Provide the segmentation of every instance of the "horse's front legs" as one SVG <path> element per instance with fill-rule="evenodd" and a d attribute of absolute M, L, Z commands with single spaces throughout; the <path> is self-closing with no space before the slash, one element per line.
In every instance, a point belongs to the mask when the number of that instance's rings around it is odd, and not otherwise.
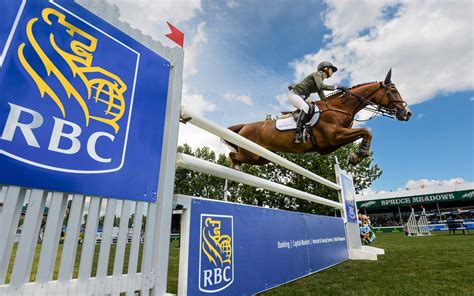
<path fill-rule="evenodd" d="M 362 142 L 359 145 L 357 152 L 349 157 L 349 164 L 354 165 L 359 163 L 360 161 L 368 156 L 370 152 L 370 147 L 372 136 L 368 129 L 364 128 L 353 128 L 355 129 L 347 128 L 341 128 L 336 131 L 335 145 L 345 145 L 353 142 L 361 138 L 362 138 Z"/>

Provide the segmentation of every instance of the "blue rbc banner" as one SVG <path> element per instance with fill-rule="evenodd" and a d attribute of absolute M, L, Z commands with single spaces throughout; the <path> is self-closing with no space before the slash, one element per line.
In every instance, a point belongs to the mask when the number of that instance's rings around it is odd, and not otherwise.
<path fill-rule="evenodd" d="M 187 295 L 248 295 L 263 291 L 332 266 L 348 259 L 348 253 L 343 220 L 339 218 L 306 214 L 199 199 L 192 199 L 190 225 Z"/>
<path fill-rule="evenodd" d="M 170 65 L 166 60 L 72 1 L 0 0 L 2 11 L 2 21 L 0 25 L 0 184 L 5 184 L 91 195 L 150 201 L 155 201 L 159 175 L 167 97 Z"/>
<path fill-rule="evenodd" d="M 358 225 L 358 221 L 356 205 L 355 198 L 354 187 L 353 182 L 351 178 L 345 174 L 341 174 L 341 179 L 342 189 L 341 193 L 343 198 L 347 220 L 348 223 L 353 223 Z"/>

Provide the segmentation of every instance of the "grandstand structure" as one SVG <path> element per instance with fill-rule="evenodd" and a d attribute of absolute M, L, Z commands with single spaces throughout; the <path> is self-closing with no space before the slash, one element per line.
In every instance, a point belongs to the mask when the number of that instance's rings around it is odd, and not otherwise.
<path fill-rule="evenodd" d="M 370 217 L 373 225 L 378 232 L 403 232 L 403 225 L 413 225 L 413 221 L 422 221 L 422 228 L 421 232 L 425 234 L 433 230 L 447 230 L 447 220 L 454 219 L 461 223 L 468 229 L 474 229 L 474 182 L 451 185 L 439 185 L 426 187 L 422 187 L 415 189 L 405 189 L 392 192 L 384 192 L 372 194 L 356 195 L 357 206 L 363 214 L 364 213 Z"/>

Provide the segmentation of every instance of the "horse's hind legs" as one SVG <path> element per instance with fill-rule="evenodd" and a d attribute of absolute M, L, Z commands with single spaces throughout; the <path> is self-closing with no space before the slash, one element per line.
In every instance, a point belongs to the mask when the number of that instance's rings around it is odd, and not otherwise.
<path fill-rule="evenodd" d="M 233 167 L 240 170 L 240 166 L 244 163 L 246 163 L 252 165 L 262 165 L 268 163 L 269 161 L 263 158 L 258 155 L 252 153 L 245 150 L 242 150 L 238 152 L 230 152 L 229 155 L 233 164 Z"/>
<path fill-rule="evenodd" d="M 230 151 L 229 156 L 232 162 L 232 168 L 233 168 L 237 170 L 241 171 L 241 166 L 242 162 L 239 160 L 239 156 L 237 152 L 231 152 Z"/>

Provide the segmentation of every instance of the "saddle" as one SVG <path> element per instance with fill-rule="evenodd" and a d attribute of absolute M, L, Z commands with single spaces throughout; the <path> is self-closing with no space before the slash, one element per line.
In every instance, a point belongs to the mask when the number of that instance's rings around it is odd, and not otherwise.
<path fill-rule="evenodd" d="M 295 121 L 297 121 L 300 113 L 301 113 L 301 110 L 299 109 L 292 111 L 282 111 L 282 116 L 278 118 L 287 118 L 291 116 L 292 116 Z M 319 112 L 319 110 L 316 105 L 312 102 L 307 105 L 309 105 L 308 118 L 308 122 L 310 121 L 315 112 Z"/>
<path fill-rule="evenodd" d="M 280 131 L 284 131 L 289 130 L 296 129 L 296 123 L 300 114 L 301 110 L 298 109 L 294 111 L 283 111 L 281 116 L 277 119 L 276 124 L 276 129 Z M 317 123 L 319 119 L 320 111 L 318 107 L 313 102 L 309 104 L 308 120 L 307 121 L 306 127 L 313 127 Z"/>

